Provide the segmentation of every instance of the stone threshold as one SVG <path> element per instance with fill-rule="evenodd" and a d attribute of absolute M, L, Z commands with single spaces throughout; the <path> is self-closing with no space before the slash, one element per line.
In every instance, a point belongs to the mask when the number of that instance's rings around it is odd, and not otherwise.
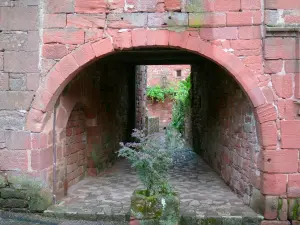
<path fill-rule="evenodd" d="M 185 214 L 181 216 L 179 225 L 220 225 L 260 225 L 264 217 L 258 214 L 254 215 L 244 216 L 198 216 Z M 86 212 L 75 212 L 59 210 L 57 207 L 52 211 L 50 206 L 50 208 L 44 212 L 44 216 L 48 217 L 52 217 L 56 219 L 81 220 L 92 221 L 96 221 L 111 222 L 115 224 L 122 225 L 128 225 L 130 220 L 130 216 L 129 212 L 122 214 L 109 214 Z M 153 225 L 148 223 L 147 223 L 147 225 Z"/>

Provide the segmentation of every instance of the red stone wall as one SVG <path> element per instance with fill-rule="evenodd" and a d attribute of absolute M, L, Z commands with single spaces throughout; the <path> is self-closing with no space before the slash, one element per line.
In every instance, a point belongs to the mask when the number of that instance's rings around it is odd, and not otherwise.
<path fill-rule="evenodd" d="M 159 85 L 161 86 L 166 85 L 164 86 L 173 85 L 179 82 L 178 81 L 186 79 L 186 78 L 190 73 L 190 65 L 149 65 L 151 66 L 147 66 L 147 86 L 154 86 Z M 179 76 L 178 78 L 176 70 L 182 70 L 180 78 Z"/>
<path fill-rule="evenodd" d="M 234 191 L 243 198 L 245 204 L 250 204 L 253 189 L 260 189 L 260 170 L 258 161 L 261 149 L 257 134 L 256 121 L 253 109 L 248 99 L 236 82 L 222 69 L 211 63 L 206 62 L 201 65 L 193 65 L 192 70 L 192 114 L 193 138 L 195 150 L 204 157 L 204 158 Z M 202 70 L 204 66 L 207 70 Z"/>
<path fill-rule="evenodd" d="M 66 164 L 66 171 L 67 187 L 69 187 L 76 183 L 85 176 L 87 161 L 87 144 L 86 137 L 87 133 L 86 128 L 86 118 L 83 109 L 79 105 L 74 107 L 69 118 L 66 128 L 66 140 L 65 155 L 64 153 Z"/>
<path fill-rule="evenodd" d="M 172 114 L 173 100 L 168 98 L 166 98 L 164 102 L 158 102 L 154 100 L 148 99 L 147 102 L 148 115 L 151 116 L 155 117 L 159 117 L 159 124 L 160 128 L 164 128 L 164 127 L 168 126 L 172 119 Z"/>
<path fill-rule="evenodd" d="M 270 0 L 260 1 L 238 0 L 171 1 L 167 0 L 130 1 L 58 0 L 31 1 L 19 0 L 0 1 L 0 99 L 0 148 L 1 170 L 6 171 L 22 170 L 35 176 L 40 176 L 50 184 L 52 179 L 53 135 L 51 127 L 52 115 L 56 101 L 66 86 L 86 64 L 97 58 L 101 59 L 114 51 L 143 47 L 177 48 L 190 51 L 210 59 L 228 70 L 244 90 L 254 107 L 262 148 L 260 189 L 266 204 L 265 219 L 274 220 L 278 217 L 277 208 L 267 203 L 282 201 L 284 207 L 293 208 L 293 201 L 300 197 L 299 168 L 299 155 L 300 143 L 298 134 L 300 129 L 298 101 L 300 97 L 299 60 L 299 39 L 294 29 L 285 29 L 298 26 L 299 0 Z M 58 141 L 57 156 L 61 160 L 64 144 L 64 135 L 62 131 L 78 98 L 84 96 L 77 87 L 72 101 L 61 99 L 66 105 L 57 109 L 58 124 L 57 137 Z M 59 181 L 64 179 L 64 164 L 59 160 L 57 176 Z M 99 124 L 95 120 L 97 113 L 92 111 L 93 117 L 88 117 L 88 124 Z M 122 121 L 122 113 L 118 110 L 114 115 Z M 120 85 L 118 94 L 122 97 L 125 90 Z M 279 219 L 287 220 L 287 209 Z M 113 84 L 122 83 L 122 77 L 118 77 Z M 287 198 L 291 199 L 288 204 Z"/>

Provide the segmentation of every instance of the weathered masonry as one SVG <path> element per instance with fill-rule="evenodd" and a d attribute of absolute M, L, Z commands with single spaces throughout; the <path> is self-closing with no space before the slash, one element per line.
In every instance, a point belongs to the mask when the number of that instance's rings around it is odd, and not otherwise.
<path fill-rule="evenodd" d="M 0 8 L 0 168 L 2 172 L 0 187 L 6 190 L 15 188 L 14 183 L 35 178 L 50 186 L 57 198 L 66 194 L 68 188 L 85 176 L 97 174 L 116 160 L 114 152 L 118 147 L 119 141 L 126 140 L 136 122 L 143 124 L 145 97 L 143 72 L 136 65 L 190 64 L 192 72 L 192 100 L 190 134 L 195 149 L 222 177 L 233 190 L 243 197 L 245 203 L 264 215 L 266 224 L 289 224 L 288 220 L 299 220 L 300 176 L 299 160 L 300 138 L 300 51 L 299 47 L 300 1 L 294 0 L 97 0 L 1 0 Z M 31 203 L 16 200 L 18 208 L 30 208 Z M 14 174 L 23 173 L 24 179 L 14 180 Z M 5 207 L 10 207 L 9 201 L 1 195 L 1 202 L 5 202 Z"/>

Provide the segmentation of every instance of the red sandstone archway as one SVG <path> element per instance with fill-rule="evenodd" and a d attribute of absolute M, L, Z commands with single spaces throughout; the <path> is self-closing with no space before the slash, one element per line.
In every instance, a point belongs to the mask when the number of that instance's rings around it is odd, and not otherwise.
<path fill-rule="evenodd" d="M 64 88 L 77 74 L 81 70 L 91 63 L 112 53 L 119 50 L 146 47 L 165 47 L 181 49 L 193 52 L 211 60 L 227 70 L 239 84 L 248 96 L 254 108 L 258 108 L 258 119 L 261 123 L 266 122 L 271 120 L 276 121 L 277 115 L 273 105 L 267 105 L 267 109 L 259 107 L 265 105 L 265 98 L 258 85 L 258 81 L 255 75 L 235 56 L 222 50 L 222 49 L 203 40 L 199 36 L 197 32 L 173 32 L 165 30 L 150 30 L 140 29 L 129 31 L 121 32 L 111 39 L 107 38 L 91 43 L 84 44 L 62 59 L 55 65 L 47 75 L 43 83 L 38 89 L 34 100 L 28 114 L 26 126 L 28 131 L 37 132 L 41 132 L 45 125 L 48 112 L 52 112 L 54 104 Z M 270 115 L 269 111 L 274 112 Z M 268 118 L 266 118 L 266 109 Z M 265 131 L 262 128 L 262 133 Z"/>

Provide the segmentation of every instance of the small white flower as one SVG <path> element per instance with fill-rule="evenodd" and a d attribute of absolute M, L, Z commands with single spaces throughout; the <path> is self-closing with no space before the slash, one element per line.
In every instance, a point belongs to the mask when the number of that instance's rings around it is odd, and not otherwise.
<path fill-rule="evenodd" d="M 166 203 L 164 197 L 163 199 L 162 197 L 161 202 L 164 210 Z"/>

